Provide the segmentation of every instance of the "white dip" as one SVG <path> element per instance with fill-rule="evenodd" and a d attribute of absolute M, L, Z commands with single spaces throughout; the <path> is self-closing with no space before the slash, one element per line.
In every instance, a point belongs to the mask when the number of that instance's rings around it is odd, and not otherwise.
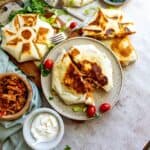
<path fill-rule="evenodd" d="M 54 139 L 59 131 L 59 127 L 58 122 L 55 116 L 52 115 L 48 113 L 43 113 L 41 114 L 40 114 L 37 116 L 36 117 L 33 121 L 31 128 L 31 132 L 34 138 L 38 141 L 48 141 Z"/>

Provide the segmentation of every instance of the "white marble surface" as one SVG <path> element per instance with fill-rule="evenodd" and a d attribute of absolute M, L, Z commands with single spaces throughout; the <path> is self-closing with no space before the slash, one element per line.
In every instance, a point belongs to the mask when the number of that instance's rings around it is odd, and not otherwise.
<path fill-rule="evenodd" d="M 123 9 L 128 16 L 135 22 L 137 34 L 132 36 L 132 40 L 135 47 L 137 51 L 139 57 L 136 63 L 130 66 L 124 70 L 124 83 L 122 91 L 119 100 L 118 104 L 113 108 L 113 110 L 103 116 L 103 118 L 83 123 L 77 123 L 70 120 L 64 119 L 65 123 L 65 134 L 63 139 L 60 145 L 55 149 L 59 150 L 63 150 L 66 144 L 72 146 L 72 150 L 141 150 L 148 140 L 150 140 L 150 18 L 149 14 L 150 10 L 150 0 L 130 0 L 128 4 L 123 7 Z"/>
<path fill-rule="evenodd" d="M 130 66 L 124 70 L 124 83 L 121 94 L 119 98 L 119 101 L 115 107 L 111 111 L 107 113 L 100 119 L 95 120 L 82 123 L 78 123 L 64 118 L 65 126 L 65 134 L 63 139 L 59 146 L 55 150 L 64 150 L 65 145 L 69 145 L 73 150 L 141 150 L 144 146 L 150 139 L 150 18 L 149 14 L 150 6 L 150 0 L 130 0 L 129 3 L 124 6 L 123 9 L 128 16 L 135 22 L 137 33 L 131 37 L 134 45 L 137 51 L 139 57 L 136 63 Z M 46 106 L 50 106 L 46 102 L 45 103 Z"/>

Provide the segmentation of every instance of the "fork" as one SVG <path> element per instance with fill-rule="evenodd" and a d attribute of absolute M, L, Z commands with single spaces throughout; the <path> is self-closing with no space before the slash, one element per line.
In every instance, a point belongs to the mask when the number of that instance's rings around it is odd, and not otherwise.
<path fill-rule="evenodd" d="M 59 32 L 61 33 L 56 34 L 52 37 L 49 39 L 53 42 L 51 43 L 57 44 L 67 39 L 68 36 L 63 32 Z"/>

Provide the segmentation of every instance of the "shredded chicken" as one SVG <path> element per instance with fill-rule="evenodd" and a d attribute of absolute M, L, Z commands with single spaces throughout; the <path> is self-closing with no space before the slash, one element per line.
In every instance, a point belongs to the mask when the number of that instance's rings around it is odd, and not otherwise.
<path fill-rule="evenodd" d="M 14 114 L 18 112 L 24 107 L 27 97 L 27 90 L 26 86 L 22 80 L 18 77 L 14 75 L 8 75 L 0 79 L 0 115 L 9 115 Z"/>

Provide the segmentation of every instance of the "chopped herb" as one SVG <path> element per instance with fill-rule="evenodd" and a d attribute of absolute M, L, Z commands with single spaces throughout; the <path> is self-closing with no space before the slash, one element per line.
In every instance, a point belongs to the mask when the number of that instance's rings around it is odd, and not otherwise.
<path fill-rule="evenodd" d="M 65 25 L 61 27 L 60 30 L 62 32 L 66 31 L 67 29 L 66 25 Z"/>
<path fill-rule="evenodd" d="M 27 12 L 37 13 L 41 13 L 41 14 L 45 13 L 45 7 L 49 7 L 49 5 L 45 2 L 42 0 L 27 0 L 27 1 L 25 5 L 24 9 L 28 11 Z"/>
<path fill-rule="evenodd" d="M 85 15 L 89 15 L 90 12 L 89 9 L 85 9 L 83 13 Z"/>
<path fill-rule="evenodd" d="M 100 7 L 91 7 L 89 8 L 84 10 L 83 14 L 85 15 L 85 16 L 94 14 L 99 8 Z"/>
<path fill-rule="evenodd" d="M 53 12 L 56 16 L 66 15 L 67 13 L 65 10 L 61 9 L 54 9 L 54 8 L 49 11 Z"/>
<path fill-rule="evenodd" d="M 82 106 L 78 105 L 74 105 L 72 108 L 73 111 L 76 112 L 86 112 L 86 108 L 87 110 L 86 106 L 80 105 Z"/>
<path fill-rule="evenodd" d="M 16 11 L 11 12 L 9 16 L 9 21 L 11 21 L 14 17 L 14 16 L 18 14 L 29 13 L 35 13 L 44 14 L 46 10 L 45 7 L 49 7 L 47 8 L 51 7 L 45 2 L 41 0 L 27 0 L 25 4 L 24 8 Z"/>
<path fill-rule="evenodd" d="M 69 21 L 73 20 L 73 18 L 69 16 L 67 19 L 67 22 L 71 22 Z"/>
<path fill-rule="evenodd" d="M 47 22 L 53 26 L 51 27 L 57 28 L 61 31 L 65 31 L 67 28 L 65 25 L 61 27 L 62 26 L 57 23 L 57 17 L 58 16 L 54 15 L 49 18 L 43 17 L 45 16 L 40 16 L 40 19 L 46 22 Z"/>
<path fill-rule="evenodd" d="M 4 25 L 0 23 L 0 27 L 1 29 Z"/>
<path fill-rule="evenodd" d="M 69 145 L 65 145 L 67 146 L 63 149 L 66 150 L 71 150 L 71 147 Z"/>
<path fill-rule="evenodd" d="M 101 114 L 96 113 L 95 116 L 96 120 L 97 119 L 102 116 L 101 115 Z"/>
<path fill-rule="evenodd" d="M 53 96 L 52 98 L 50 95 L 49 100 L 53 100 Z"/>
<path fill-rule="evenodd" d="M 48 76 L 48 74 L 52 71 L 48 70 L 45 69 L 43 64 L 39 64 L 41 65 L 39 66 L 42 76 L 44 77 Z"/>
<path fill-rule="evenodd" d="M 56 44 L 52 43 L 49 45 L 49 48 L 52 48 L 56 46 Z"/>
<path fill-rule="evenodd" d="M 49 18 L 43 17 L 45 16 L 40 16 L 40 19 L 46 22 L 47 22 L 52 25 L 55 23 L 57 17 L 54 15 Z"/>
<path fill-rule="evenodd" d="M 11 12 L 8 18 L 10 22 L 17 14 L 22 14 L 27 12 L 23 9 L 22 10 L 14 11 Z"/>
<path fill-rule="evenodd" d="M 52 24 L 52 27 L 56 28 L 60 28 L 60 27 L 57 23 L 53 23 L 55 24 Z"/>

